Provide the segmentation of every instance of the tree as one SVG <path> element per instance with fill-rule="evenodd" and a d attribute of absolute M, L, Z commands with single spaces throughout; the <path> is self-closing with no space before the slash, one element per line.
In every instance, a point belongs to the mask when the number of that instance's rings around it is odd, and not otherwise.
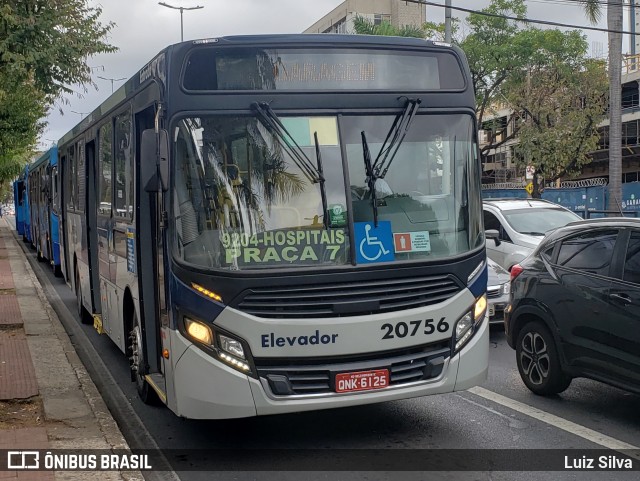
<path fill-rule="evenodd" d="M 65 94 L 74 93 L 73 86 L 78 85 L 83 88 L 93 85 L 90 69 L 86 62 L 90 56 L 100 53 L 112 52 L 117 49 L 104 40 L 113 26 L 111 22 L 104 24 L 100 22 L 101 8 L 88 6 L 89 0 L 6 0 L 0 6 L 0 182 L 9 181 L 33 153 L 36 140 L 44 125 L 41 119 L 45 116 L 48 109 Z"/>
<path fill-rule="evenodd" d="M 622 112 L 621 99 L 622 83 L 621 79 L 622 59 L 622 48 L 623 4 L 621 0 L 607 0 L 608 53 L 609 57 L 608 67 L 609 89 L 609 117 L 610 121 L 609 132 L 609 194 L 608 209 L 612 211 L 620 211 L 622 199 Z M 596 23 L 601 15 L 602 0 L 579 0 L 584 4 L 585 12 L 592 23 Z"/>
<path fill-rule="evenodd" d="M 385 20 L 378 25 L 376 25 L 371 21 L 359 15 L 358 14 L 354 20 L 354 27 L 355 33 L 365 35 L 401 36 L 406 37 L 425 38 L 425 29 L 418 27 L 409 25 L 400 27 L 395 27 Z"/>
<path fill-rule="evenodd" d="M 520 165 L 531 165 L 535 167 L 533 197 L 540 196 L 538 176 L 547 181 L 552 181 L 565 176 L 579 173 L 583 165 L 591 162 L 590 153 L 596 150 L 599 139 L 598 125 L 605 117 L 607 98 L 607 77 L 604 62 L 585 57 L 588 46 L 584 37 L 577 31 L 562 32 L 558 30 L 528 29 L 529 45 L 537 45 L 529 59 L 527 67 L 511 76 L 504 86 L 504 92 L 512 109 L 520 114 L 518 140 L 514 150 Z"/>
<path fill-rule="evenodd" d="M 470 14 L 466 21 L 470 29 L 469 34 L 457 40 L 454 34 L 454 40 L 466 53 L 472 75 L 472 81 L 476 95 L 477 112 L 479 127 L 489 134 L 481 150 L 482 161 L 485 162 L 489 153 L 516 138 L 521 124 L 515 121 L 519 114 L 514 111 L 507 115 L 507 124 L 511 126 L 507 135 L 505 126 L 497 117 L 497 112 L 508 107 L 505 102 L 504 85 L 511 77 L 526 68 L 529 59 L 535 47 L 531 43 L 531 37 L 526 30 L 521 29 L 519 22 L 504 17 L 526 18 L 527 10 L 523 0 L 493 0 L 490 5 L 478 13 Z M 444 24 L 426 24 L 426 30 L 429 37 L 439 38 L 444 30 Z"/>

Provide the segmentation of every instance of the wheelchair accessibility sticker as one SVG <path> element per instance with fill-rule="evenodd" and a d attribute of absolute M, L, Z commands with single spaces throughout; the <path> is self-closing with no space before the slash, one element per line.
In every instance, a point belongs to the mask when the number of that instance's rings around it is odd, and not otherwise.
<path fill-rule="evenodd" d="M 395 260 L 393 237 L 390 221 L 379 221 L 377 229 L 372 222 L 355 222 L 356 257 L 357 264 L 379 262 L 386 262 Z"/>

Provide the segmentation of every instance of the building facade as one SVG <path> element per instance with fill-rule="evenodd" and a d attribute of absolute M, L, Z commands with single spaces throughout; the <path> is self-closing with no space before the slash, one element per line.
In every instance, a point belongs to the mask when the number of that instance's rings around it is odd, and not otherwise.
<path fill-rule="evenodd" d="M 499 105 L 489 109 L 489 111 L 480 127 L 479 144 L 483 152 L 483 174 L 482 179 L 485 184 L 517 183 L 525 180 L 525 167 L 516 161 L 513 148 L 518 142 L 517 136 L 513 136 L 513 125 L 518 119 L 514 112 Z M 623 183 L 640 181 L 640 55 L 625 57 L 622 74 L 622 161 Z M 606 119 L 599 124 L 600 137 L 598 149 L 591 153 L 592 162 L 584 166 L 580 174 L 570 180 L 582 180 L 600 178 L 608 178 L 609 146 L 609 120 Z M 499 147 L 485 151 L 486 146 L 492 144 Z"/>
<path fill-rule="evenodd" d="M 408 26 L 422 26 L 426 21 L 426 6 L 401 0 L 347 0 L 309 27 L 302 33 L 328 33 L 349 34 L 354 33 L 354 21 L 357 15 L 363 17 L 371 21 L 375 24 L 380 24 L 385 21 L 397 27 Z"/>

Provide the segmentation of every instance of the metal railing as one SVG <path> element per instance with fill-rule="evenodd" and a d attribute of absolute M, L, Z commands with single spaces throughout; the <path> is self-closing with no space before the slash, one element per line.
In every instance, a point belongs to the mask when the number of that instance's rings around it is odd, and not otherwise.
<path fill-rule="evenodd" d="M 582 211 L 575 211 L 585 219 L 589 219 L 593 218 L 594 213 L 599 217 L 607 217 L 611 214 L 615 214 L 610 217 L 626 217 L 639 218 L 640 211 L 632 211 L 600 210 L 586 210 Z"/>

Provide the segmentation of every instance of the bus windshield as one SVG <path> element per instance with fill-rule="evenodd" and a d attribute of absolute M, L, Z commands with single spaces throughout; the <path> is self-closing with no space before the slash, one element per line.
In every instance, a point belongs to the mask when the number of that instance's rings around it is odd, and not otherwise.
<path fill-rule="evenodd" d="M 394 115 L 356 115 L 342 117 L 340 125 L 336 116 L 282 117 L 280 135 L 260 116 L 228 116 L 185 117 L 174 128 L 175 154 L 173 183 L 174 253 L 182 261 L 196 266 L 227 270 L 347 265 L 357 261 L 351 258 L 349 209 L 356 224 L 373 221 L 374 213 L 366 179 L 361 132 L 366 132 L 372 157 L 376 158 L 394 121 Z M 397 152 L 376 180 L 376 204 L 379 222 L 388 222 L 394 234 L 399 234 L 392 260 L 421 260 L 446 257 L 466 252 L 482 244 L 479 206 L 469 207 L 468 192 L 476 162 L 472 116 L 459 115 L 416 115 Z M 341 139 L 345 143 L 348 171 L 344 172 Z M 351 205 L 347 200 L 346 178 L 350 179 Z"/>

